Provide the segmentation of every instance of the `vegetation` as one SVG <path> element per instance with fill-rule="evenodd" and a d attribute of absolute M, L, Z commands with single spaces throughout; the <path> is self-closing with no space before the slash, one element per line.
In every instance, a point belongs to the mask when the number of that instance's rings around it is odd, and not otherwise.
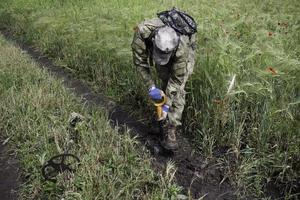
<path fill-rule="evenodd" d="M 70 91 L 66 90 L 60 81 L 52 78 L 19 50 L 8 43 L 0 36 L 0 43 L 0 129 L 1 137 L 7 138 L 12 147 L 17 147 L 16 152 L 21 161 L 24 178 L 20 199 L 131 199 L 170 199 L 175 197 L 180 189 L 173 183 L 172 178 L 175 171 L 172 165 L 167 166 L 168 171 L 162 176 L 151 168 L 151 160 L 142 148 L 138 148 L 137 140 L 130 138 L 128 131 L 118 135 L 117 130 L 113 130 L 108 122 L 104 112 L 96 108 L 89 109 L 81 104 Z M 76 126 L 80 139 L 78 143 L 71 143 L 69 152 L 78 156 L 81 160 L 81 164 L 74 174 L 65 173 L 58 176 L 56 183 L 45 181 L 41 175 L 41 167 L 48 159 L 64 150 L 70 137 L 68 127 L 68 118 L 73 111 L 84 115 L 85 120 Z"/>
<path fill-rule="evenodd" d="M 0 21 L 1 27 L 9 30 L 17 37 L 34 46 L 52 58 L 60 65 L 69 68 L 88 82 L 97 90 L 101 89 L 124 105 L 134 106 L 135 110 L 143 110 L 147 103 L 145 89 L 132 64 L 130 48 L 134 27 L 145 18 L 153 18 L 156 12 L 175 6 L 182 9 L 194 16 L 199 26 L 197 60 L 194 74 L 187 84 L 188 104 L 185 111 L 184 130 L 194 136 L 195 146 L 209 158 L 215 157 L 215 150 L 226 149 L 226 153 L 217 158 L 226 166 L 227 177 L 239 187 L 239 195 L 244 198 L 249 194 L 255 197 L 266 197 L 265 188 L 270 184 L 280 189 L 287 199 L 295 197 L 296 188 L 299 188 L 300 164 L 300 101 L 299 97 L 300 83 L 300 35 L 300 17 L 299 12 L 300 2 L 296 0 L 279 1 L 273 0 L 260 1 L 236 0 L 223 1 L 213 0 L 203 0 L 199 1 L 183 0 L 148 1 L 144 0 L 116 0 L 112 1 L 80 0 L 67 1 L 57 0 L 0 0 Z M 228 91 L 229 83 L 232 79 L 236 76 L 232 89 Z M 131 105 L 134 99 L 136 105 Z"/>

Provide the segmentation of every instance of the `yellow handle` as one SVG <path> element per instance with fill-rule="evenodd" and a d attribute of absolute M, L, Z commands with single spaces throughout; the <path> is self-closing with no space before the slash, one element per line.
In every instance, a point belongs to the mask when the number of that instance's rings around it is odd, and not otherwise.
<path fill-rule="evenodd" d="M 157 108 L 157 119 L 160 119 L 162 116 L 162 107 L 160 106 L 155 107 Z"/>
<path fill-rule="evenodd" d="M 154 104 L 156 107 L 157 115 L 157 119 L 160 119 L 162 116 L 162 107 L 166 102 L 166 97 L 164 93 L 164 92 L 161 93 L 162 97 L 162 100 L 159 102 L 154 102 Z"/>

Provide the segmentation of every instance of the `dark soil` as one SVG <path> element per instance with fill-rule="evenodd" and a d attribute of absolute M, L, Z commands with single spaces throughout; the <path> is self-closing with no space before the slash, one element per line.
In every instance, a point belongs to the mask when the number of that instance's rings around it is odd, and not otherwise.
<path fill-rule="evenodd" d="M 143 144 L 151 151 L 154 158 L 153 165 L 156 169 L 163 170 L 165 167 L 167 162 L 171 160 L 175 163 L 177 168 L 176 177 L 177 184 L 183 187 L 186 193 L 190 192 L 195 199 L 204 196 L 204 199 L 210 200 L 225 199 L 231 200 L 236 198 L 234 196 L 235 189 L 232 187 L 227 179 L 223 180 L 224 174 L 221 168 L 214 162 L 207 163 L 202 155 L 194 151 L 189 143 L 185 138 L 181 138 L 180 151 L 172 154 L 161 152 L 157 137 L 147 133 L 148 127 L 132 117 L 112 100 L 102 94 L 95 94 L 87 84 L 77 78 L 71 73 L 62 67 L 56 66 L 45 56 L 35 49 L 21 42 L 17 42 L 18 46 L 25 51 L 43 68 L 47 69 L 49 73 L 63 80 L 66 87 L 72 89 L 77 96 L 81 97 L 84 102 L 91 105 L 96 105 L 106 109 L 109 113 L 109 117 L 113 125 L 126 126 L 132 130 L 132 134 L 136 136 L 142 144 Z M 12 40 L 11 36 L 8 32 L 2 31 L 3 34 L 7 39 Z M 15 180 L 16 177 L 12 177 L 8 180 Z"/>
<path fill-rule="evenodd" d="M 18 161 L 15 156 L 14 152 L 9 150 L 10 148 L 6 147 L 8 146 L 3 145 L 3 140 L 0 139 L 0 199 L 3 200 L 13 200 L 17 199 L 17 192 L 21 182 L 20 179 L 19 166 Z"/>

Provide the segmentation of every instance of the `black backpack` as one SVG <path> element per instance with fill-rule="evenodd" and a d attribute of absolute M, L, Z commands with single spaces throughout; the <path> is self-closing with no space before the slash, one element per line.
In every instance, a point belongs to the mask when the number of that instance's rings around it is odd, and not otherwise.
<path fill-rule="evenodd" d="M 197 25 L 194 19 L 189 15 L 183 12 L 178 10 L 175 8 L 171 9 L 173 10 L 169 10 L 157 13 L 157 15 L 163 22 L 165 24 L 171 27 L 179 33 L 183 35 L 186 35 L 190 37 L 192 35 L 197 32 Z"/>

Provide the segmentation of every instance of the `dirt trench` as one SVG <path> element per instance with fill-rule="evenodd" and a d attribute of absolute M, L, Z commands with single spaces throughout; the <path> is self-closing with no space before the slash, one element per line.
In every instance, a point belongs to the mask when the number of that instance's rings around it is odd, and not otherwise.
<path fill-rule="evenodd" d="M 55 66 L 51 60 L 37 50 L 19 41 L 14 39 L 10 33 L 4 30 L 0 30 L 7 40 L 14 42 L 17 46 L 27 53 L 38 63 L 41 68 L 45 68 L 51 74 L 60 79 L 62 79 L 65 86 L 73 91 L 77 96 L 81 98 L 84 103 L 90 105 L 95 105 L 104 108 L 108 111 L 112 126 L 125 126 L 130 128 L 132 135 L 137 137 L 139 141 L 149 149 L 155 159 L 153 159 L 153 166 L 159 170 L 164 170 L 167 162 L 171 160 L 176 164 L 177 170 L 175 175 L 177 184 L 183 187 L 185 194 L 190 193 L 193 198 L 197 198 L 204 197 L 205 200 L 230 200 L 235 199 L 234 195 L 235 189 L 230 184 L 228 180 L 224 178 L 224 173 L 216 163 L 206 163 L 202 155 L 194 151 L 190 144 L 186 139 L 182 138 L 181 147 L 181 151 L 177 152 L 174 154 L 167 154 L 159 153 L 157 150 L 159 146 L 157 137 L 147 133 L 148 127 L 132 117 L 111 99 L 102 94 L 95 94 L 87 84 L 77 78 L 66 69 L 58 66 Z"/>
<path fill-rule="evenodd" d="M 19 164 L 14 152 L 6 145 L 6 141 L 0 138 L 0 196 L 1 200 L 16 200 L 18 196 L 18 189 L 21 183 L 20 177 Z"/>

